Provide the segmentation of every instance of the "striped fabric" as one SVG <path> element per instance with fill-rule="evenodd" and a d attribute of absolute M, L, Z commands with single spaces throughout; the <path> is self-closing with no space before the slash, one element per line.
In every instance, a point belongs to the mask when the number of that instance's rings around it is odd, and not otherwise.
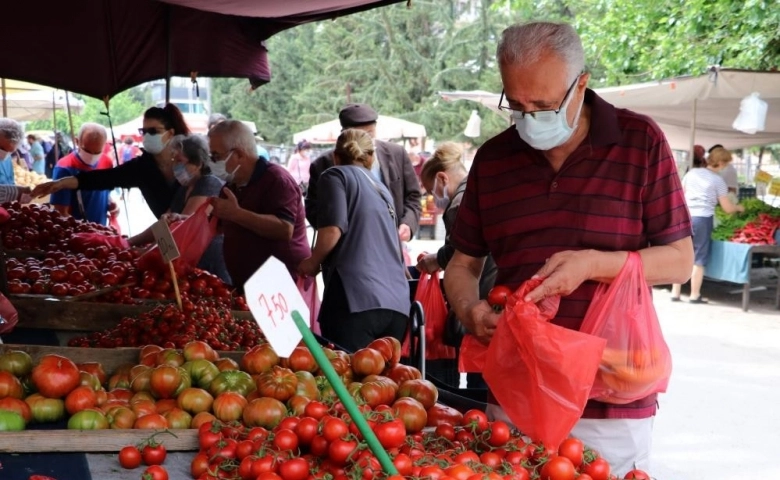
<path fill-rule="evenodd" d="M 457 250 L 476 258 L 492 253 L 499 268 L 496 283 L 515 287 L 532 276 L 553 253 L 568 250 L 594 249 L 606 251 L 637 250 L 653 245 L 668 244 L 691 235 L 691 225 L 675 163 L 665 138 L 657 125 L 648 118 L 623 109 L 616 109 L 588 89 L 585 101 L 591 108 L 591 124 L 589 136 L 556 173 L 544 157 L 521 140 L 513 127 L 490 140 L 478 151 L 468 178 L 467 188 L 451 239 Z M 596 282 L 587 282 L 569 296 L 562 299 L 555 323 L 573 329 L 579 328 L 597 286 Z M 587 415 L 591 418 L 642 418 L 655 413 L 655 397 L 635 406 L 609 407 L 603 404 Z"/>
<path fill-rule="evenodd" d="M 688 207 L 691 216 L 700 217 L 710 217 L 714 216 L 715 208 L 718 203 L 718 198 L 728 195 L 728 188 L 726 183 L 720 175 L 706 168 L 693 168 L 684 177 L 682 181 L 685 197 Z"/>

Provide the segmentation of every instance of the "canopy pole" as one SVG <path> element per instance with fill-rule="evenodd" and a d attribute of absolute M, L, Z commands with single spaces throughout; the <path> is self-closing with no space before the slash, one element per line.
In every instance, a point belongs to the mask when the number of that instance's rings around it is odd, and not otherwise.
<path fill-rule="evenodd" d="M 7 79 L 4 78 L 0 79 L 0 87 L 2 91 L 2 114 L 5 119 L 8 115 L 7 110 L 7 102 L 6 95 L 7 97 L 6 86 L 6 80 Z"/>
<path fill-rule="evenodd" d="M 694 154 L 695 139 L 697 118 L 697 99 L 694 97 L 692 109 L 691 128 L 690 143 L 689 147 L 688 169 L 693 168 Z"/>
<path fill-rule="evenodd" d="M 71 109 L 69 101 L 69 92 L 65 89 L 66 106 L 69 125 L 71 136 L 71 137 L 74 141 L 74 143 L 76 139 L 74 129 Z"/>
<path fill-rule="evenodd" d="M 54 165 L 52 165 L 52 171 L 60 157 L 59 144 L 57 137 L 56 112 L 56 92 L 52 89 L 52 116 L 54 139 Z"/>
<path fill-rule="evenodd" d="M 172 52 L 171 29 L 171 15 L 170 6 L 166 4 L 165 8 L 166 10 L 166 79 L 165 98 L 166 104 L 170 102 L 171 78 L 171 56 Z"/>

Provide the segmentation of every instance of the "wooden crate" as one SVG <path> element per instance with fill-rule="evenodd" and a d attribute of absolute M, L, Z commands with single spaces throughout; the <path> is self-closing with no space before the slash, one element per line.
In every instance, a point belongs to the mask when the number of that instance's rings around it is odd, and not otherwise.
<path fill-rule="evenodd" d="M 0 432 L 0 453 L 66 452 L 117 452 L 124 446 L 139 443 L 155 433 L 155 430 L 134 429 L 130 430 L 27 430 L 19 432 Z M 62 355 L 77 363 L 86 362 L 100 362 L 107 373 L 114 372 L 120 365 L 137 363 L 140 348 L 123 348 L 109 349 L 0 344 L 0 354 L 10 350 L 23 350 L 30 354 L 35 363 L 44 355 L 49 354 Z M 168 451 L 198 451 L 198 433 L 196 429 L 171 429 L 176 437 L 165 434 L 157 435 L 157 439 L 163 442 Z M 239 362 L 245 352 L 219 352 L 221 357 L 229 357 Z"/>

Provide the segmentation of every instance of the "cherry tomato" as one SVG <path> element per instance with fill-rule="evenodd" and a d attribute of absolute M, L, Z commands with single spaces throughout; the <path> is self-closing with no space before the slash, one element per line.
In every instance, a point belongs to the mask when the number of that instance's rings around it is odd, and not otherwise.
<path fill-rule="evenodd" d="M 164 462 L 167 455 L 166 448 L 161 444 L 152 443 L 145 446 L 142 451 L 142 457 L 145 464 L 152 466 L 156 465 L 160 465 Z"/>
<path fill-rule="evenodd" d="M 142 458 L 141 453 L 136 446 L 129 445 L 131 446 L 126 446 L 121 449 L 118 456 L 119 462 L 122 467 L 126 469 L 132 469 L 136 468 L 141 465 Z"/>

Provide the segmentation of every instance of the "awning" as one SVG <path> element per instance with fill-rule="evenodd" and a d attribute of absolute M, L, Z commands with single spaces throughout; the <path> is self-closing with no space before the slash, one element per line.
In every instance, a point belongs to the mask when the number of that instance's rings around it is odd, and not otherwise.
<path fill-rule="evenodd" d="M 423 138 L 427 136 L 425 126 L 420 124 L 393 117 L 379 115 L 377 121 L 376 134 L 376 138 L 383 140 L 399 139 L 404 138 Z M 316 125 L 304 131 L 293 134 L 293 143 L 297 143 L 303 140 L 316 144 L 328 144 L 335 143 L 342 130 L 341 123 L 338 119 Z"/>

